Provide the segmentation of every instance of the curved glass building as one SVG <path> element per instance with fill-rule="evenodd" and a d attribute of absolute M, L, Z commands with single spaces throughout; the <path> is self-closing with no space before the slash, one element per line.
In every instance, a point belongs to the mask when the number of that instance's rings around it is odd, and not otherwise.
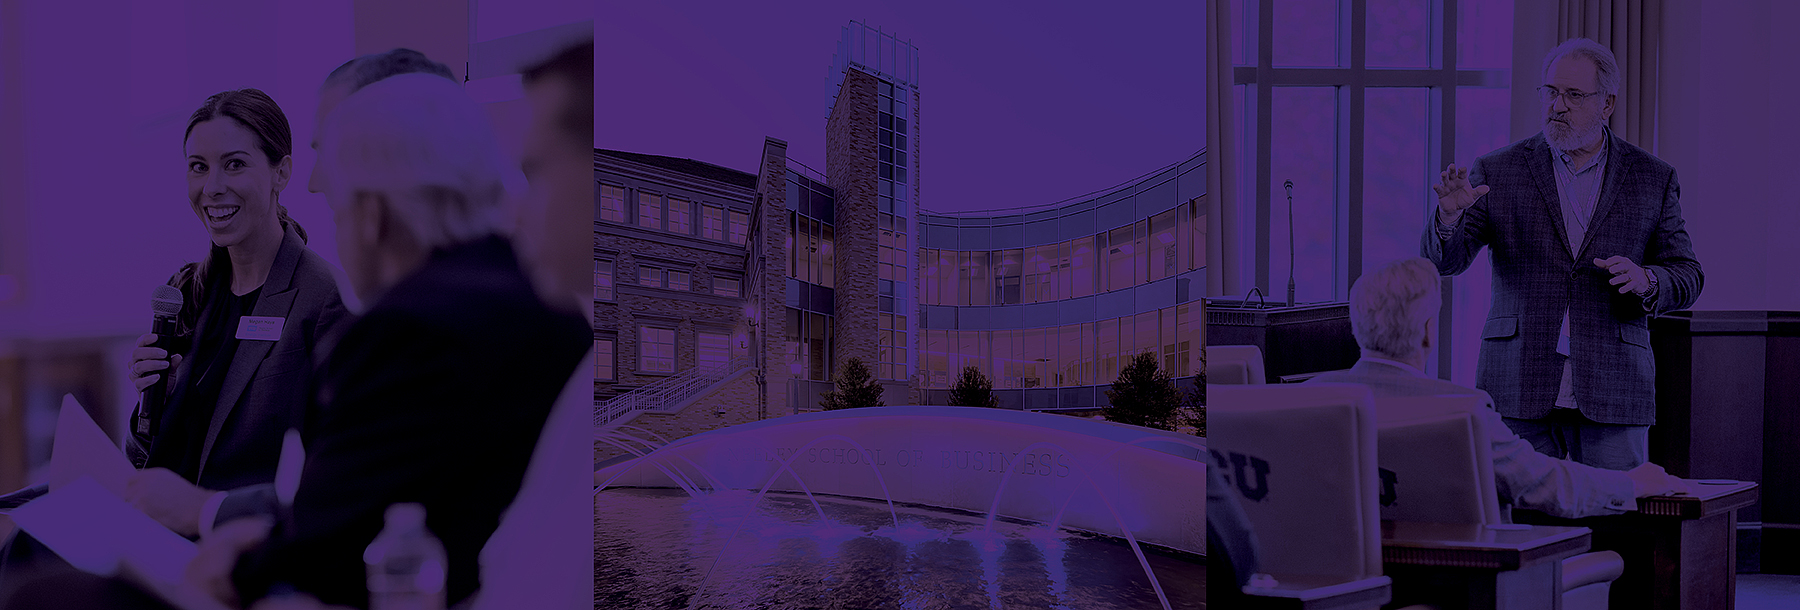
<path fill-rule="evenodd" d="M 1205 284 L 1204 152 L 1099 195 L 1033 210 L 955 214 L 920 213 L 917 218 L 918 350 L 916 381 L 926 403 L 946 403 L 950 387 L 965 366 L 976 366 L 991 378 L 1004 407 L 1031 409 L 1088 408 L 1105 405 L 1105 389 L 1135 354 L 1150 351 L 1174 378 L 1190 377 L 1199 373 L 1203 326 L 1199 304 Z"/>
<path fill-rule="evenodd" d="M 885 404 L 947 404 L 950 386 L 966 365 L 987 373 L 1005 409 L 1095 409 L 1125 362 L 1148 350 L 1178 380 L 1196 375 L 1203 355 L 1200 302 L 1205 283 L 1205 153 L 1200 152 L 1113 188 L 1049 205 L 964 213 L 938 213 L 922 200 L 917 49 L 891 35 L 855 22 L 845 28 L 833 61 L 824 171 L 787 159 L 787 142 L 766 137 L 757 168 L 726 168 L 690 159 L 607 150 L 596 150 L 596 400 L 610 416 L 641 410 L 667 420 L 656 428 L 677 436 L 739 422 L 815 409 L 848 359 L 859 358 L 883 384 Z M 699 399 L 709 405 L 703 414 L 686 408 Z"/>

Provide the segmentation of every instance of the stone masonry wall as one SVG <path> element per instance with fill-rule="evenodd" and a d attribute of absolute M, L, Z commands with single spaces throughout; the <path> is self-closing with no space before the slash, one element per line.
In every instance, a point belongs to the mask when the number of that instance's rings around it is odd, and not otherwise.
<path fill-rule="evenodd" d="M 878 95 L 876 78 L 851 67 L 847 69 L 834 107 L 827 121 L 827 175 L 836 195 L 835 226 L 834 348 L 833 357 L 834 371 L 841 371 L 850 357 L 860 358 L 874 370 L 878 334 L 877 215 L 877 141 Z"/>

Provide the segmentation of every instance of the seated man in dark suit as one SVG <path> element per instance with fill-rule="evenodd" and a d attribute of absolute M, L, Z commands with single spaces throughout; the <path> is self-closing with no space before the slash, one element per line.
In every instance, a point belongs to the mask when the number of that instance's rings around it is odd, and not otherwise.
<path fill-rule="evenodd" d="M 318 148 L 345 269 L 367 310 L 342 336 L 320 372 L 319 406 L 303 431 L 307 456 L 290 512 L 271 529 L 240 521 L 222 526 L 190 567 L 189 576 L 227 602 L 256 599 L 275 591 L 298 590 L 331 604 L 368 606 L 363 551 L 382 528 L 384 511 L 393 503 L 422 503 L 428 528 L 445 546 L 448 562 L 445 601 L 454 606 L 479 589 L 478 555 L 516 494 L 553 402 L 588 347 L 592 329 L 582 316 L 545 306 L 520 265 L 509 241 L 497 235 L 502 212 L 501 160 L 489 120 L 457 84 L 437 76 L 414 74 L 391 77 L 348 96 L 330 114 Z M 259 544 L 261 531 L 275 532 Z"/>
<path fill-rule="evenodd" d="M 1441 302 L 1440 281 L 1436 267 L 1426 259 L 1416 257 L 1393 262 L 1363 275 L 1351 289 L 1351 328 L 1363 354 L 1353 369 L 1320 374 L 1306 383 L 1354 383 L 1369 386 L 1377 399 L 1399 396 L 1464 395 L 1487 396 L 1485 392 L 1427 376 L 1423 371 L 1432 349 Z M 1666 494 L 1686 486 L 1680 479 L 1667 475 L 1660 466 L 1647 463 L 1626 472 L 1601 469 L 1541 454 L 1506 426 L 1498 413 L 1489 408 L 1478 413 L 1492 444 L 1497 490 L 1506 503 L 1559 516 L 1574 517 L 1620 513 L 1635 509 L 1635 498 Z"/>

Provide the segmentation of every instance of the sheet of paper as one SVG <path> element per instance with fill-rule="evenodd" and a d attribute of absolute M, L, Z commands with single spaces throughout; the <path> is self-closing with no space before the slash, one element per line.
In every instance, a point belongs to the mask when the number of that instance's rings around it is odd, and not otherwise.
<path fill-rule="evenodd" d="M 52 490 L 59 489 L 83 477 L 88 477 L 116 497 L 125 497 L 125 483 L 136 471 L 120 449 L 106 436 L 72 395 L 65 394 L 52 447 L 52 456 L 49 471 L 49 484 Z"/>
<path fill-rule="evenodd" d="M 80 477 L 13 511 L 10 516 L 16 524 L 77 568 L 96 575 L 112 576 L 124 569 L 135 576 L 160 584 L 175 585 L 180 583 L 184 569 L 197 553 L 196 545 L 166 528 L 113 494 L 89 477 Z"/>

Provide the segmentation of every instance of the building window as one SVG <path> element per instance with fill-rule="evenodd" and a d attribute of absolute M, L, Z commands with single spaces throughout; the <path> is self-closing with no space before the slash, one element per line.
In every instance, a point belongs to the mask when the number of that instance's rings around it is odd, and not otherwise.
<path fill-rule="evenodd" d="M 599 220 L 621 223 L 625 222 L 625 190 L 621 187 L 605 184 L 601 184 L 599 188 L 600 204 Z"/>
<path fill-rule="evenodd" d="M 702 237 L 713 240 L 721 241 L 725 240 L 724 210 L 720 207 L 702 205 L 703 216 Z"/>
<path fill-rule="evenodd" d="M 667 288 L 671 290 L 686 291 L 690 289 L 690 274 L 685 271 L 670 270 L 666 272 L 667 280 Z"/>
<path fill-rule="evenodd" d="M 609 301 L 615 299 L 614 286 L 614 262 L 609 259 L 600 259 L 595 261 L 594 278 L 594 297 L 598 300 Z"/>
<path fill-rule="evenodd" d="M 730 243 L 741 245 L 747 244 L 748 218 L 747 213 L 734 210 L 730 212 L 730 223 L 729 227 Z"/>
<path fill-rule="evenodd" d="M 639 329 L 639 348 L 640 356 L 639 369 L 644 372 L 657 373 L 673 373 L 675 369 L 676 342 L 674 329 L 642 326 Z"/>
<path fill-rule="evenodd" d="M 689 235 L 692 231 L 690 222 L 691 202 L 671 196 L 667 200 L 667 231 L 683 235 Z"/>
<path fill-rule="evenodd" d="M 908 378 L 907 355 L 907 316 L 881 312 L 878 316 L 878 337 L 876 375 L 878 379 L 904 380 Z"/>
<path fill-rule="evenodd" d="M 647 228 L 659 230 L 663 229 L 662 222 L 662 204 L 660 195 L 638 191 L 638 225 Z"/>
<path fill-rule="evenodd" d="M 1240 217 L 1267 219 L 1244 227 L 1245 239 L 1213 265 L 1249 270 L 1240 283 L 1215 296 L 1237 298 L 1254 286 L 1280 295 L 1291 265 L 1300 302 L 1342 301 L 1363 271 L 1401 257 L 1417 256 L 1428 208 L 1436 203 L 1427 186 L 1449 162 L 1463 167 L 1509 141 L 1506 117 L 1513 112 L 1511 82 L 1514 0 L 1485 2 L 1327 2 L 1320 10 L 1302 11 L 1320 18 L 1289 18 L 1288 3 L 1243 2 L 1234 23 L 1234 123 L 1241 125 L 1238 204 Z M 1444 305 L 1450 314 L 1439 323 L 1440 349 L 1426 371 L 1466 385 L 1472 383 L 1479 340 L 1465 340 L 1485 321 L 1491 296 L 1488 265 L 1479 262 L 1466 273 L 1444 281 Z M 1293 180 L 1292 228 L 1284 183 Z M 1344 41 L 1366 41 L 1358 54 Z M 1455 44 L 1439 44 L 1455 31 Z M 1259 13 L 1266 9 L 1277 11 L 1269 20 Z"/>
<path fill-rule="evenodd" d="M 697 343 L 696 348 L 697 367 L 703 370 L 716 368 L 721 370 L 728 364 L 730 348 L 728 335 L 724 334 L 700 332 L 696 334 Z"/>
<path fill-rule="evenodd" d="M 715 295 L 736 298 L 741 296 L 741 280 L 737 278 L 723 277 L 715 276 L 713 280 L 713 291 Z"/>
<path fill-rule="evenodd" d="M 639 284 L 648 287 L 663 287 L 663 270 L 652 266 L 639 264 Z"/>
<path fill-rule="evenodd" d="M 599 381 L 614 381 L 616 377 L 614 356 L 615 348 L 615 340 L 610 338 L 595 339 L 595 379 Z"/>

